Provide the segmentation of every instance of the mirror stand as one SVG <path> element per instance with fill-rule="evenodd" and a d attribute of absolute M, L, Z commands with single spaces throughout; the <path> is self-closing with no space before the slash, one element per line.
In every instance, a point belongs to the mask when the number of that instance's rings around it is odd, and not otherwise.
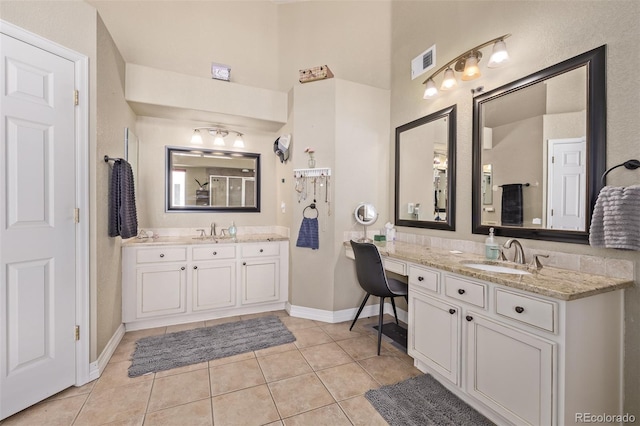
<path fill-rule="evenodd" d="M 370 243 L 373 241 L 367 237 L 367 226 L 371 225 L 377 221 L 378 214 L 375 208 L 372 204 L 368 203 L 361 203 L 354 209 L 354 215 L 357 222 L 363 226 L 364 233 L 362 238 L 358 239 L 357 242 L 366 243 Z"/>

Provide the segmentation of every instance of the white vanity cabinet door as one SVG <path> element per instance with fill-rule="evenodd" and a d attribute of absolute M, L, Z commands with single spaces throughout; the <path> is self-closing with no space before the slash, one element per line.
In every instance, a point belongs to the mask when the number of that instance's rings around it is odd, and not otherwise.
<path fill-rule="evenodd" d="M 275 301 L 280 298 L 280 258 L 264 258 L 266 259 L 244 260 L 241 267 L 241 304 L 245 305 L 248 304 Z"/>
<path fill-rule="evenodd" d="M 234 306 L 236 303 L 236 261 L 219 261 L 197 262 L 192 266 L 191 273 L 192 297 L 192 310 L 197 311 Z"/>
<path fill-rule="evenodd" d="M 136 318 L 145 318 L 173 314 L 186 313 L 186 283 L 187 277 L 185 264 L 162 264 L 137 268 L 136 273 Z"/>
<path fill-rule="evenodd" d="M 466 365 L 467 369 L 466 392 L 479 400 L 515 424 L 520 425 L 553 425 L 553 388 L 555 347 L 554 343 L 517 329 L 504 325 L 473 312 L 467 311 L 465 316 L 467 343 Z"/>
<path fill-rule="evenodd" d="M 409 312 L 408 335 L 408 354 L 416 359 L 420 360 L 456 385 L 459 384 L 459 374 L 461 335 L 461 328 L 460 323 L 461 317 L 460 308 L 417 291 L 410 289 L 408 297 Z"/>

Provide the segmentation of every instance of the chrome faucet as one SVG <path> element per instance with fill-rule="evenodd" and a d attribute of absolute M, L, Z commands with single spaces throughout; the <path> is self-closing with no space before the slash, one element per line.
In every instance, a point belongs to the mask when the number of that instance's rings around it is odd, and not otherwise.
<path fill-rule="evenodd" d="M 514 255 L 513 262 L 520 264 L 524 264 L 526 263 L 525 258 L 525 256 L 523 248 L 521 244 L 518 240 L 514 239 L 508 239 L 504 244 L 504 248 L 508 248 L 507 249 L 511 248 L 511 245 L 514 244 L 515 246 L 515 250 Z"/>
<path fill-rule="evenodd" d="M 210 227 L 210 235 L 211 237 L 215 237 L 216 235 L 216 227 L 215 222 L 211 222 Z"/>

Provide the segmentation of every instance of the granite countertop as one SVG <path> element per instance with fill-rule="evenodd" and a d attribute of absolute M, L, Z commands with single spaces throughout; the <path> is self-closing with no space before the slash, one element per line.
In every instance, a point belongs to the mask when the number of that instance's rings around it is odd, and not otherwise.
<path fill-rule="evenodd" d="M 566 301 L 573 300 L 598 294 L 634 286 L 633 280 L 609 277 L 544 266 L 541 270 L 527 269 L 527 265 L 520 265 L 510 262 L 488 261 L 483 257 L 472 253 L 463 253 L 400 242 L 388 243 L 383 247 L 378 247 L 381 255 L 462 275 L 477 279 Z M 464 263 L 484 263 L 509 266 L 532 272 L 524 275 L 490 272 L 469 267 Z M 351 249 L 349 242 L 344 242 L 345 248 Z"/>
<path fill-rule="evenodd" d="M 134 246 L 151 246 L 174 245 L 189 245 L 212 244 L 246 243 L 261 242 L 284 241 L 288 241 L 289 238 L 279 234 L 271 234 L 261 233 L 259 234 L 240 234 L 236 236 L 235 240 L 230 237 L 217 237 L 213 238 L 209 236 L 203 238 L 190 236 L 162 236 L 150 238 L 140 238 L 134 237 L 123 241 L 122 245 L 125 247 Z"/>

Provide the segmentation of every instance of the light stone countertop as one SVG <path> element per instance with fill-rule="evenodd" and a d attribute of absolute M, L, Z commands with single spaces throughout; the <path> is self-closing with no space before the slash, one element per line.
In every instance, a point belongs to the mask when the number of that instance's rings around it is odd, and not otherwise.
<path fill-rule="evenodd" d="M 259 234 L 238 234 L 234 240 L 230 237 L 217 237 L 213 238 L 209 236 L 203 238 L 190 236 L 163 236 L 151 238 L 139 238 L 135 237 L 122 241 L 122 247 L 138 246 L 153 246 L 176 245 L 190 245 L 213 244 L 246 243 L 284 241 L 289 241 L 288 237 L 279 234 L 271 233 L 261 233 Z"/>
<path fill-rule="evenodd" d="M 527 265 L 518 265 L 511 262 L 487 261 L 484 257 L 469 253 L 453 253 L 448 250 L 423 246 L 396 241 L 395 243 L 388 243 L 383 247 L 378 247 L 381 255 L 462 275 L 477 279 L 566 301 L 573 300 L 598 294 L 631 287 L 635 284 L 633 280 L 609 277 L 544 266 L 539 272 L 534 269 L 527 269 Z M 463 263 L 484 263 L 509 266 L 529 271 L 531 274 L 522 275 L 516 274 L 489 272 L 469 267 Z M 351 249 L 349 241 L 344 243 L 345 248 Z M 542 264 L 546 259 L 541 259 Z"/>

